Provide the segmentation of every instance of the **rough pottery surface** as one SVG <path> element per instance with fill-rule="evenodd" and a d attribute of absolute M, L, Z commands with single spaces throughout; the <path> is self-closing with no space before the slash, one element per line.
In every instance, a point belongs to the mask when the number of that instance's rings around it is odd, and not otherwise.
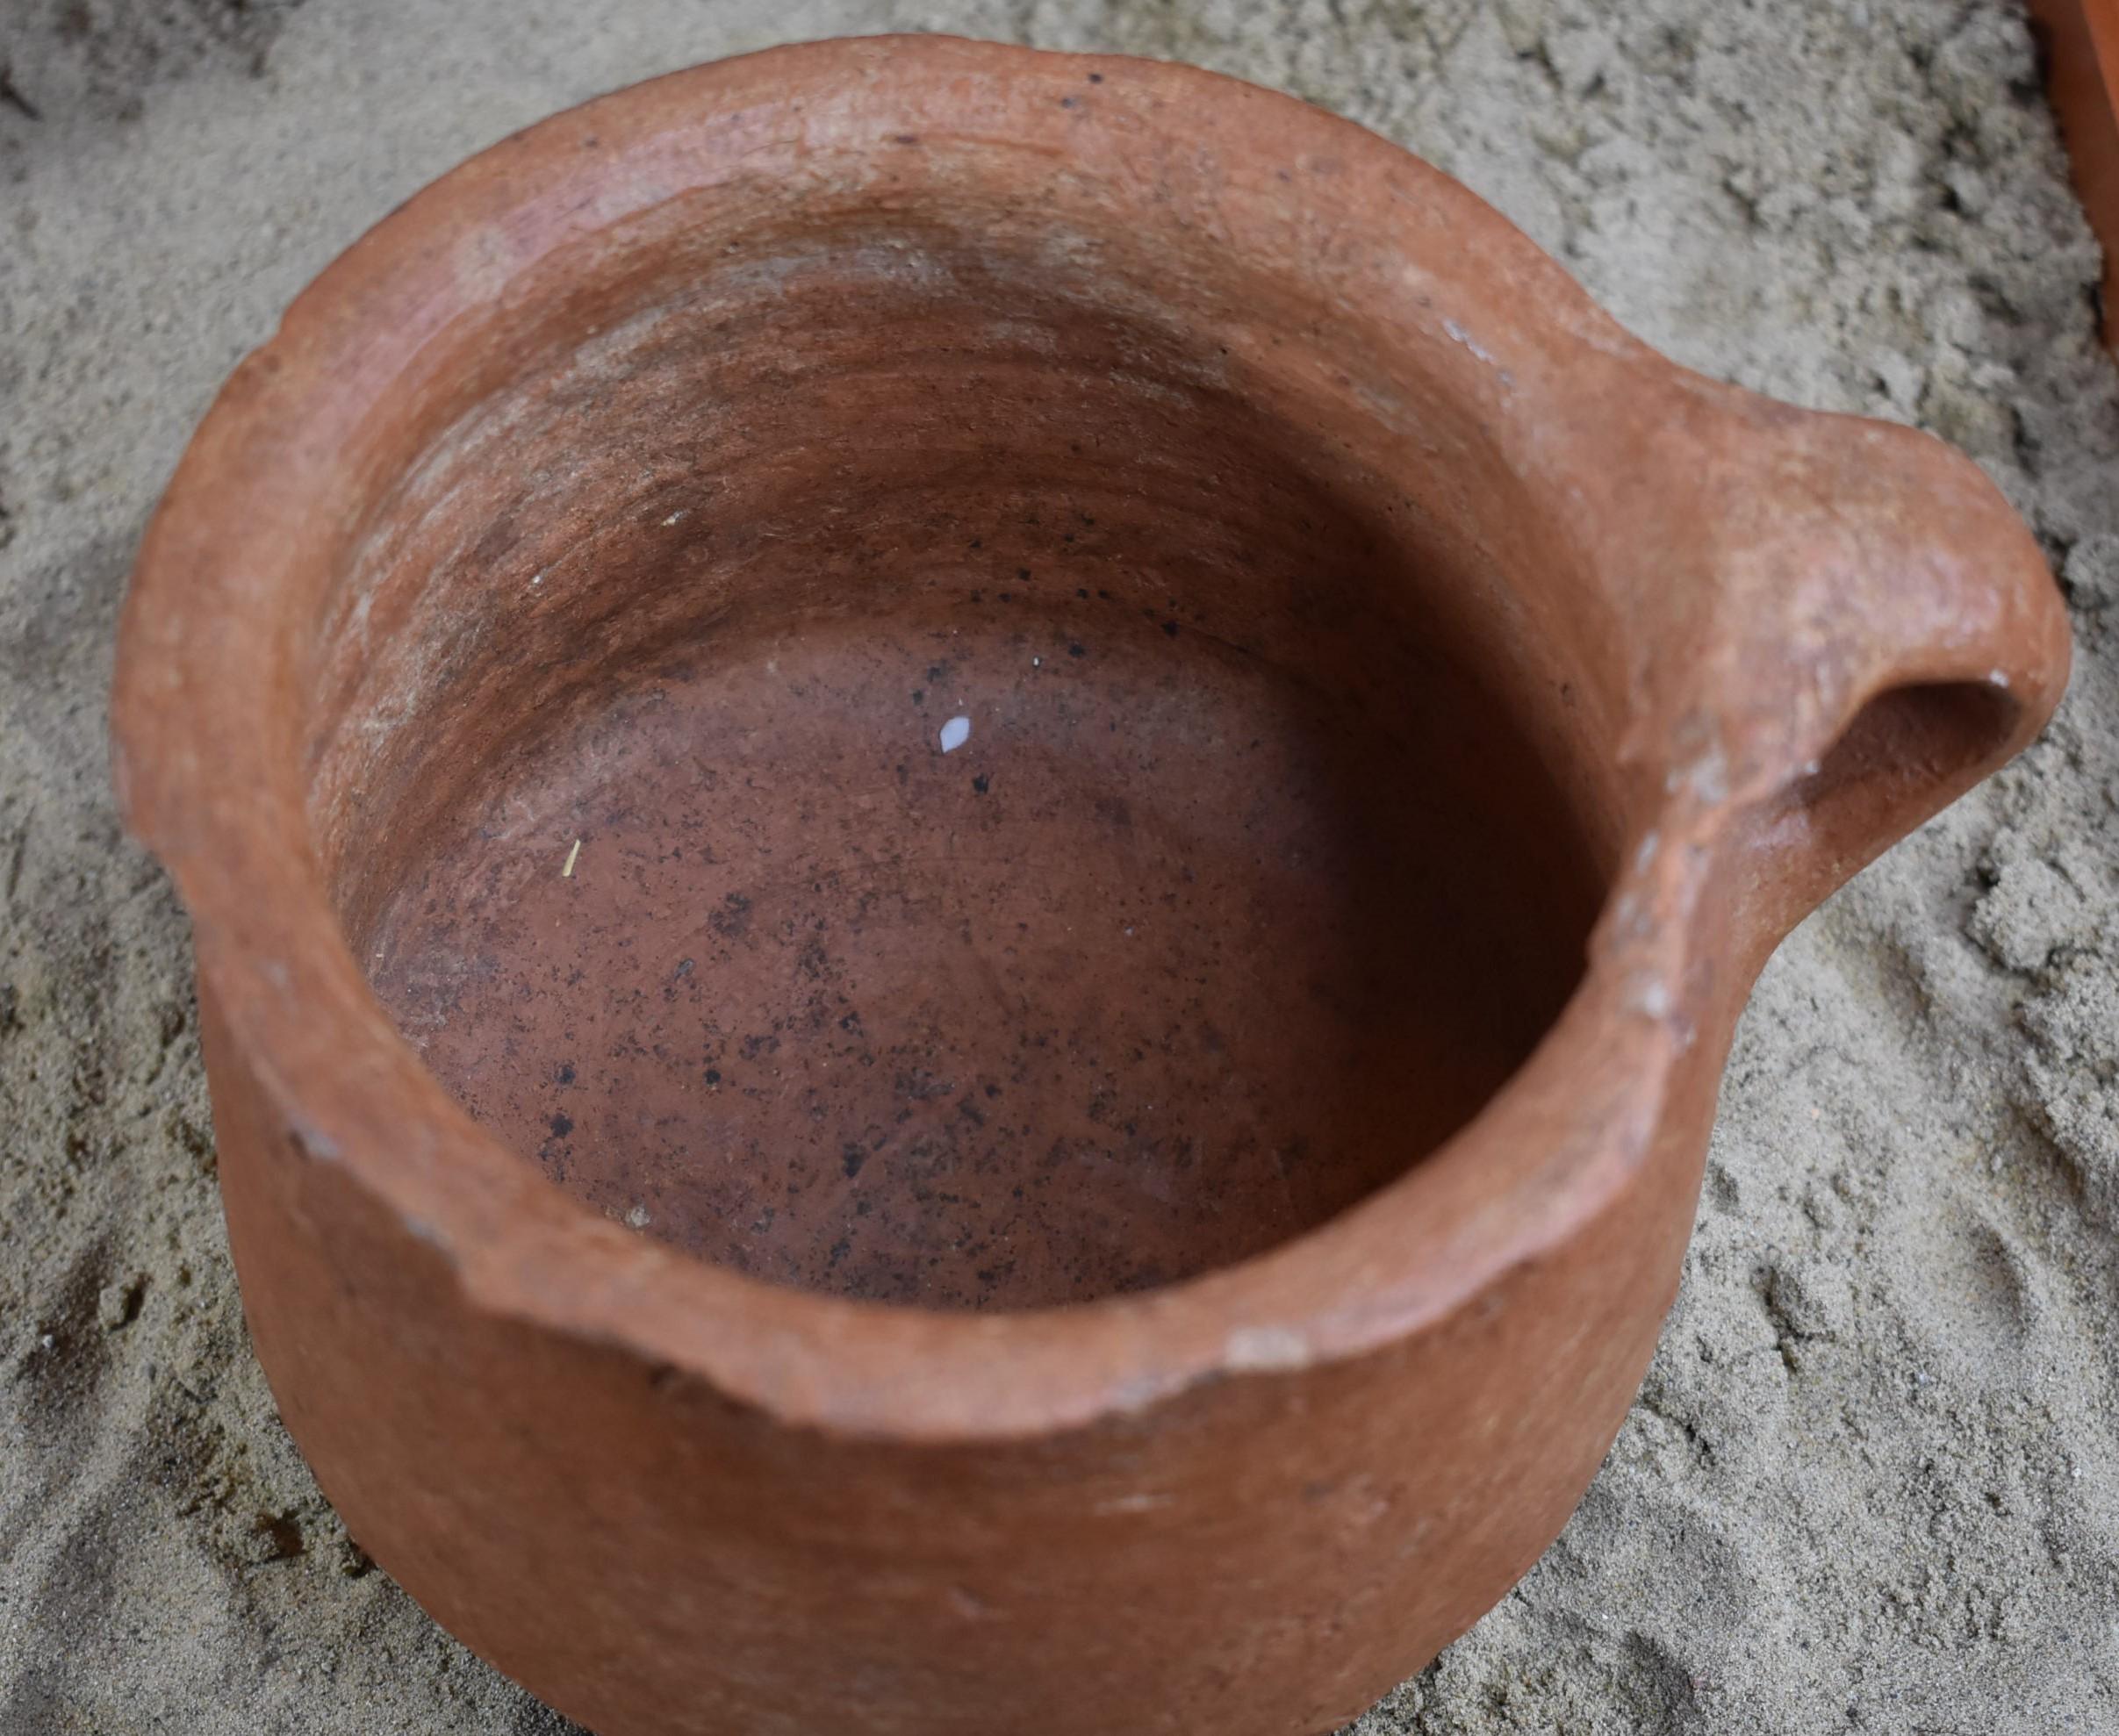
<path fill-rule="evenodd" d="M 1371 1720 L 1376 1728 L 1483 1731 L 1541 1720 L 1588 1728 L 1809 1729 L 1853 1715 L 1877 1729 L 2094 1727 L 2101 1692 L 2086 1645 L 2106 1624 L 2082 1552 L 2094 1538 L 2101 1448 L 2080 1425 L 2098 1381 L 2078 1291 L 2094 1280 L 2098 1137 L 2081 1035 L 2095 1000 L 2097 883 L 2049 838 L 2110 758 L 2095 717 L 2099 526 L 2071 454 L 2094 463 L 2105 379 L 2070 286 L 2089 279 L 2030 83 L 1998 20 L 1878 16 L 1871 34 L 1818 19 L 1759 40 L 1735 14 L 1663 38 L 1659 16 L 1608 24 L 1525 13 L 1464 31 L 1399 18 L 1352 74 L 1332 23 L 1166 36 L 1157 18 L 1048 8 L 1037 30 L 1180 50 L 1322 94 L 1449 161 L 1678 354 L 1818 402 L 1911 411 L 1969 443 L 2063 555 L 2091 655 L 2070 727 L 1861 886 L 1776 961 L 1732 1072 L 1698 1250 L 1654 1381 L 1590 1503 L 1531 1582 Z M 61 628 L 103 607 L 138 504 L 226 359 L 212 333 L 262 337 L 291 288 L 393 197 L 512 120 L 678 54 L 583 19 L 563 80 L 493 85 L 437 30 L 416 41 L 318 6 L 276 39 L 255 86 L 174 56 L 127 152 L 191 117 L 184 145 L 127 169 L 176 191 L 225 166 L 195 249 L 173 240 L 145 319 L 181 341 L 143 350 L 122 247 L 108 250 L 62 300 L 37 287 L 104 231 L 112 182 L 12 254 L 11 306 L 54 361 L 25 378 L 26 427 L 0 456 L 13 536 L 5 604 L 42 599 L 11 692 L 11 892 L 46 915 L 7 930 L 12 995 L 0 1054 L 33 1158 L 68 1094 L 65 1158 L 9 1171 L 25 1346 L 0 1392 L 46 1447 L 0 1464 L 0 1504 L 21 1547 L 0 1668 L 9 1719 L 39 1727 L 541 1728 L 540 1713 L 449 1646 L 343 1542 L 274 1426 L 231 1316 L 201 1113 L 185 1019 L 188 990 L 163 898 L 133 863 L 120 886 L 93 798 L 94 631 L 70 654 Z M 44 210 L 69 140 L 94 141 L 101 86 L 75 97 L 31 45 L 15 74 L 44 113 L 0 142 L 30 141 L 29 210 Z M 1742 235 L 1736 193 L 1772 148 L 1848 166 L 1831 208 L 1768 200 Z M 309 75 L 348 55 L 384 68 L 410 128 L 340 139 L 338 88 Z M 40 975 L 96 921 L 111 940 L 59 1022 Z M 300 110 L 302 139 L 269 173 L 226 172 L 229 149 Z M 148 392 L 115 410 L 95 370 L 111 321 Z M 1921 240 L 1899 268 L 1841 238 L 1816 264 L 1804 248 L 1857 222 Z M 1697 151 L 1734 79 L 1765 130 Z M 1562 154 L 1534 156 L 1520 94 L 1548 82 Z M 1971 365 L 2018 427 L 1997 441 L 1961 390 Z M 1758 67 L 1808 67 L 1799 129 Z M 53 561 L 80 527 L 108 524 L 111 552 Z M 2040 1195 L 2040 1165 L 2063 1154 L 2087 1186 Z M 1896 77 L 1914 103 L 1895 157 L 1863 130 L 1897 125 Z M 243 215 L 252 192 L 299 183 L 268 221 Z M 1985 312 L 1943 318 L 1958 281 L 1977 281 Z M 2010 1120 L 2012 1101 L 2037 1107 L 2049 1155 Z M 415 96 L 439 79 L 453 93 L 446 125 Z M 154 204 L 125 220 L 131 235 L 165 233 Z M 1893 323 L 1893 306 L 1937 320 L 1932 339 Z M 1945 111 L 1973 115 L 1970 129 L 1936 147 Z M 2005 1022 L 2013 997 L 2026 1001 L 2028 1041 Z"/>
<path fill-rule="evenodd" d="M 1497 213 L 1384 140 L 1286 97 L 1181 66 L 911 36 L 783 48 L 670 76 L 559 115 L 456 170 L 372 231 L 300 298 L 203 423 L 141 546 L 113 699 L 119 800 L 191 908 L 223 1191 L 251 1331 L 287 1425 L 363 1546 L 472 1648 L 605 1735 L 772 1731 L 1330 1730 L 1468 1629 L 1556 1536 L 1619 1428 L 1676 1288 L 1720 1067 L 1753 974 L 1791 923 L 1877 851 L 2030 741 L 2065 683 L 2065 610 L 2035 542 L 1974 464 L 1920 433 L 1793 410 L 1689 374 L 1628 338 Z"/>

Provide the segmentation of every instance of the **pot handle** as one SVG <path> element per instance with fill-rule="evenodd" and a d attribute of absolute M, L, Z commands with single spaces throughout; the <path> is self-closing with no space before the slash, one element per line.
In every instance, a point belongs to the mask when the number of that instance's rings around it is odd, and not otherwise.
<path fill-rule="evenodd" d="M 2065 689 L 2071 656 L 2065 607 L 2036 540 L 1979 466 L 1940 440 L 1893 424 L 1799 410 L 1681 373 L 1663 415 L 1651 417 L 1621 475 L 1616 523 L 1631 528 L 1599 553 L 1633 648 L 1621 759 L 1634 782 L 1636 829 L 1672 839 L 1696 827 L 1736 836 L 1753 857 L 1741 911 L 1769 951 L 1791 926 L 1871 858 L 2027 746 L 2048 721 Z"/>

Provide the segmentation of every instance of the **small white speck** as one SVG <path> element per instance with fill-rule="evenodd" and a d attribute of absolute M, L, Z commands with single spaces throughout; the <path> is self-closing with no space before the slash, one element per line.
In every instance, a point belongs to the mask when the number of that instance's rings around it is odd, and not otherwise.
<path fill-rule="evenodd" d="M 541 570 L 532 575 L 529 583 L 534 587 L 541 586 L 546 575 L 544 571 Z"/>
<path fill-rule="evenodd" d="M 2011 685 L 2008 671 L 1997 667 L 1989 671 L 1986 678 L 1989 684 L 1998 688 L 2006 689 Z"/>
<path fill-rule="evenodd" d="M 628 1225 L 636 1230 L 645 1229 L 651 1221 L 650 1215 L 643 1204 L 636 1204 L 628 1213 L 625 1220 Z"/>
<path fill-rule="evenodd" d="M 1302 1334 L 1285 1326 L 1239 1327 L 1231 1331 L 1224 1348 L 1224 1365 L 1232 1372 L 1286 1370 L 1304 1367 L 1310 1360 L 1309 1345 Z"/>
<path fill-rule="evenodd" d="M 290 1125 L 288 1131 L 296 1149 L 310 1159 L 323 1162 L 335 1162 L 342 1154 L 336 1142 L 320 1130 L 298 1121 Z"/>
<path fill-rule="evenodd" d="M 947 721 L 939 731 L 939 744 L 941 751 L 945 754 L 952 752 L 964 745 L 969 739 L 971 733 L 971 721 L 968 716 L 958 715 Z"/>
<path fill-rule="evenodd" d="M 1033 656 L 1032 661 L 1033 668 L 1041 667 L 1042 658 L 1038 656 Z"/>
<path fill-rule="evenodd" d="M 1093 1510 L 1099 1515 L 1115 1515 L 1153 1511 L 1170 1505 L 1174 1497 L 1166 1494 L 1139 1493 L 1111 1498 L 1097 1503 Z"/>
<path fill-rule="evenodd" d="M 582 841 L 578 837 L 573 843 L 565 860 L 562 872 L 563 878 L 572 878 L 580 851 Z"/>
<path fill-rule="evenodd" d="M 1124 935 L 1128 937 L 1132 937 L 1135 933 L 1135 929 L 1130 926 L 1124 929 Z"/>
<path fill-rule="evenodd" d="M 1726 759 L 1719 744 L 1713 744 L 1687 764 L 1667 772 L 1663 786 L 1667 794 L 1686 788 L 1703 804 L 1712 806 L 1723 800 L 1728 793 L 1728 771 Z"/>
<path fill-rule="evenodd" d="M 45 1333 L 40 1338 L 40 1348 L 47 1351 L 53 1349 L 55 1345 L 55 1337 L 50 1333 Z"/>
<path fill-rule="evenodd" d="M 1446 334 L 1455 341 L 1463 346 L 1478 360 L 1490 365 L 1494 360 L 1492 355 L 1453 319 L 1447 319 L 1442 322 Z"/>
<path fill-rule="evenodd" d="M 1668 985 L 1659 977 L 1649 972 L 1636 972 L 1628 986 L 1627 1001 L 1629 1009 L 1657 1020 L 1664 1018 L 1671 1010 L 1672 1001 Z"/>
<path fill-rule="evenodd" d="M 679 509 L 666 517 L 662 522 L 664 527 L 675 526 L 687 516 L 687 509 Z"/>

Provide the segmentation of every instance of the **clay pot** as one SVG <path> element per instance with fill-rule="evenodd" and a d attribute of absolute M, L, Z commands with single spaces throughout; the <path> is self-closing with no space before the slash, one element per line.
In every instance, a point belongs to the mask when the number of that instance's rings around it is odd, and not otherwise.
<path fill-rule="evenodd" d="M 482 1655 L 600 1732 L 1308 1732 L 1347 1719 L 1475 1621 L 1559 1532 L 1621 1422 L 1674 1292 L 1730 1029 L 1763 958 L 1831 886 L 2030 740 L 2064 685 L 2064 614 L 2034 542 L 1971 463 L 1914 432 L 1777 405 L 1686 373 L 1626 336 L 1530 243 L 1463 190 L 1368 133 L 1292 100 L 1186 68 L 918 38 L 785 48 L 662 79 L 557 117 L 476 157 L 387 219 L 306 291 L 206 418 L 147 537 L 126 620 L 116 716 L 123 801 L 191 907 L 227 1218 L 255 1343 L 289 1424 L 356 1538 Z"/>

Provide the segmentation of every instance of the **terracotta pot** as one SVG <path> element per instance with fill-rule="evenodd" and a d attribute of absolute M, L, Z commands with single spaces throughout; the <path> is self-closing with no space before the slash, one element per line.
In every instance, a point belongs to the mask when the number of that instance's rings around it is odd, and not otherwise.
<path fill-rule="evenodd" d="M 289 1424 L 356 1537 L 453 1632 L 600 1732 L 1310 1732 L 1345 1720 L 1474 1622 L 1558 1532 L 1623 1417 L 1674 1291 L 1730 1029 L 1762 958 L 1828 888 L 2029 740 L 2065 681 L 2064 614 L 2034 542 L 1971 463 L 1914 432 L 1785 408 L 1690 375 L 1627 338 L 1539 250 L 1460 187 L 1366 132 L 1289 99 L 1186 68 L 916 38 L 786 48 L 662 79 L 551 119 L 446 176 L 345 254 L 236 373 L 191 445 L 145 543 L 125 625 L 116 716 L 123 800 L 191 906 L 227 1216 L 255 1343 Z"/>

